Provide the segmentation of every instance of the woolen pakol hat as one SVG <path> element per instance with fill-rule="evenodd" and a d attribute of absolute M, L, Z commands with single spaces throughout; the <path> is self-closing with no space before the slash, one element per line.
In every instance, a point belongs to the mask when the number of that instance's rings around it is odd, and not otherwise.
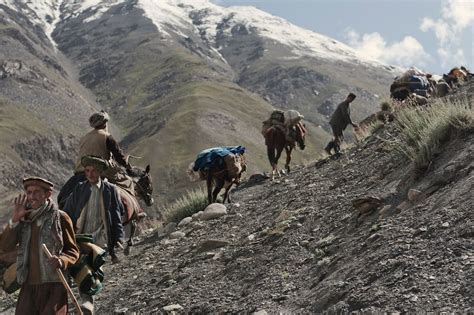
<path fill-rule="evenodd" d="M 90 156 L 85 156 L 81 158 L 81 163 L 84 167 L 89 166 L 93 166 L 98 169 L 102 171 L 106 170 L 108 167 L 109 166 L 107 161 L 99 157 L 95 156 L 92 156 L 88 155 Z"/>
<path fill-rule="evenodd" d="M 100 110 L 102 111 L 95 113 L 90 116 L 89 121 L 91 127 L 95 128 L 102 125 L 108 121 L 110 117 L 109 116 L 104 110 Z"/>
<path fill-rule="evenodd" d="M 43 178 L 39 177 L 29 177 L 23 179 L 23 185 L 24 189 L 28 189 L 26 188 L 33 185 L 41 187 L 47 190 L 53 190 L 54 184 L 51 182 Z"/>

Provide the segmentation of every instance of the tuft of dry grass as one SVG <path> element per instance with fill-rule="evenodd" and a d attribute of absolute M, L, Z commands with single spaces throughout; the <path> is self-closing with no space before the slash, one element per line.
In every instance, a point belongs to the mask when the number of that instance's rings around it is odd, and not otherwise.
<path fill-rule="evenodd" d="M 370 136 L 376 132 L 380 129 L 383 128 L 384 124 L 383 122 L 377 119 L 376 120 L 368 124 L 363 125 L 359 126 L 355 132 L 356 139 L 358 142 L 362 141 Z"/>
<path fill-rule="evenodd" d="M 204 189 L 200 188 L 199 189 L 189 190 L 184 194 L 173 202 L 163 208 L 161 212 L 163 216 L 165 222 L 174 222 L 179 223 L 183 219 L 203 210 L 207 207 L 208 203 L 207 197 L 207 193 Z"/>
<path fill-rule="evenodd" d="M 470 108 L 468 100 L 465 98 L 458 99 L 444 100 L 439 99 L 434 102 L 428 107 L 408 107 L 400 111 L 397 117 L 396 127 L 399 131 L 399 137 L 393 142 L 396 152 L 404 155 L 414 162 L 416 170 L 420 171 L 428 168 L 432 161 L 435 155 L 441 152 L 443 145 L 450 137 L 453 132 L 457 131 L 474 130 L 474 111 Z"/>

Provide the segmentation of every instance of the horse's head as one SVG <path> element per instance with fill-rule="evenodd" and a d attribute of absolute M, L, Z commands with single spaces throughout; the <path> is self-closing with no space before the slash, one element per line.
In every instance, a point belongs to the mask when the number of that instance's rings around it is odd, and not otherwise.
<path fill-rule="evenodd" d="M 137 175 L 134 176 L 135 186 L 135 191 L 138 197 L 144 200 L 147 206 L 153 205 L 154 201 L 152 194 L 153 188 L 152 179 L 150 175 L 150 165 L 147 165 L 146 169 L 144 170 L 140 168 L 134 167 L 133 172 Z"/>
<path fill-rule="evenodd" d="M 305 149 L 305 136 L 307 132 L 307 130 L 304 123 L 303 122 L 299 122 L 299 123 L 295 125 L 295 140 L 297 143 L 300 149 L 303 150 Z"/>

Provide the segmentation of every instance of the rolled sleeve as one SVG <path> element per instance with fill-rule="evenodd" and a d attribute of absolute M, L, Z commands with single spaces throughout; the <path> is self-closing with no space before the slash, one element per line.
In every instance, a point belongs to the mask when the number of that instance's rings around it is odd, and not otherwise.
<path fill-rule="evenodd" d="M 13 225 L 15 226 L 10 226 L 10 224 L 8 224 L 2 233 L 0 239 L 0 251 L 7 252 L 14 251 L 19 241 L 19 231 L 20 227 L 18 223 Z"/>
<path fill-rule="evenodd" d="M 61 224 L 63 239 L 63 250 L 59 258 L 61 259 L 62 263 L 62 269 L 65 270 L 70 266 L 74 264 L 78 259 L 80 254 L 79 249 L 76 243 L 74 229 L 72 222 L 70 218 L 66 213 L 61 211 Z"/>

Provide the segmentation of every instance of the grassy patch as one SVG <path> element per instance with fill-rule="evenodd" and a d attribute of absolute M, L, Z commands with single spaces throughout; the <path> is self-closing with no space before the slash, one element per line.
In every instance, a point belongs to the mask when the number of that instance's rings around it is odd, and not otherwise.
<path fill-rule="evenodd" d="M 411 107 L 404 109 L 398 114 L 396 126 L 399 131 L 399 137 L 394 143 L 395 150 L 399 153 L 404 155 L 414 162 L 417 171 L 423 171 L 427 169 L 436 155 L 441 152 L 442 146 L 450 137 L 453 132 L 465 130 L 474 130 L 474 112 L 470 107 L 467 99 L 448 100 L 438 100 L 429 107 Z"/>
<path fill-rule="evenodd" d="M 392 101 L 385 101 L 380 104 L 380 107 L 382 111 L 393 111 L 393 106 Z"/>
<path fill-rule="evenodd" d="M 366 125 L 361 125 L 357 130 L 355 133 L 356 140 L 359 142 L 362 141 L 370 136 L 376 132 L 380 129 L 383 128 L 384 124 L 381 120 L 376 120 Z"/>
<path fill-rule="evenodd" d="M 0 152 L 1 152 L 15 159 L 19 158 L 12 149 L 11 145 L 15 143 L 22 138 L 31 136 L 35 134 L 46 134 L 48 130 L 46 126 L 39 120 L 32 115 L 20 104 L 14 104 L 0 97 Z"/>
<path fill-rule="evenodd" d="M 175 201 L 169 205 L 164 207 L 162 211 L 163 217 L 166 222 L 174 222 L 179 223 L 183 219 L 203 210 L 207 207 L 208 203 L 207 198 L 207 193 L 201 188 L 193 190 L 189 190 Z"/>

